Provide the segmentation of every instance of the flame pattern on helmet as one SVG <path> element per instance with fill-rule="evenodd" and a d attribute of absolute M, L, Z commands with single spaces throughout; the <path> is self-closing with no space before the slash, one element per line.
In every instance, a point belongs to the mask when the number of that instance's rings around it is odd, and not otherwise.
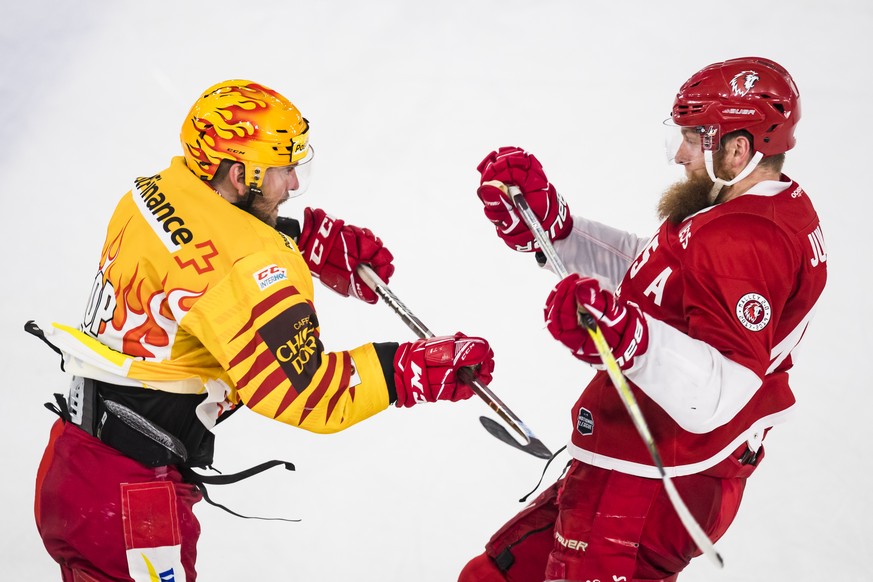
<path fill-rule="evenodd" d="M 308 152 L 308 122 L 290 101 L 276 91 L 250 81 L 232 80 L 209 87 L 192 107 L 180 134 L 187 166 L 204 181 L 212 178 L 222 160 L 227 159 L 244 163 L 246 184 L 260 189 L 266 170 L 271 167 L 287 166 L 303 160 Z"/>

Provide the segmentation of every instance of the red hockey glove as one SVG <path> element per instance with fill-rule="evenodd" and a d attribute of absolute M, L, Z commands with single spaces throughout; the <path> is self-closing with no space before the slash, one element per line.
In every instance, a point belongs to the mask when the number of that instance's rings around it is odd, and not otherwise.
<path fill-rule="evenodd" d="M 485 384 L 490 383 L 494 366 L 493 353 L 487 341 L 477 337 L 468 337 L 459 332 L 452 336 L 433 337 L 399 345 L 394 360 L 394 374 L 397 397 L 396 407 L 410 407 L 420 402 L 435 402 L 439 400 L 459 401 L 469 398 L 474 394 L 471 388 L 455 378 L 460 367 L 473 366 L 478 379 Z"/>
<path fill-rule="evenodd" d="M 547 299 L 544 313 L 547 327 L 553 337 L 571 349 L 575 357 L 588 363 L 598 365 L 602 363 L 593 340 L 587 330 L 579 323 L 578 314 L 580 307 L 593 316 L 620 367 L 625 370 L 632 366 L 635 358 L 643 354 L 648 347 L 648 326 L 642 313 L 635 304 L 622 302 L 616 299 L 612 293 L 602 290 L 595 279 L 581 277 L 577 274 L 572 274 L 558 283 Z"/>
<path fill-rule="evenodd" d="M 572 227 L 572 220 L 566 203 L 549 182 L 539 161 L 533 156 L 516 147 L 504 147 L 489 154 L 477 168 L 481 175 L 480 186 L 477 193 L 484 206 L 485 215 L 495 226 L 498 236 L 512 249 L 523 252 L 532 252 L 539 248 L 532 233 L 516 210 L 502 186 L 514 185 L 519 187 L 532 211 L 537 217 L 552 241 L 566 238 Z"/>
<path fill-rule="evenodd" d="M 332 217 L 319 209 L 305 208 L 303 226 L 298 245 L 305 260 L 313 275 L 319 278 L 323 284 L 344 296 L 351 296 L 372 304 L 377 302 L 377 296 L 357 274 L 356 269 L 360 263 L 368 264 L 381 279 L 387 282 L 394 271 L 393 256 L 378 237 L 369 230 L 346 224 L 343 220 Z"/>

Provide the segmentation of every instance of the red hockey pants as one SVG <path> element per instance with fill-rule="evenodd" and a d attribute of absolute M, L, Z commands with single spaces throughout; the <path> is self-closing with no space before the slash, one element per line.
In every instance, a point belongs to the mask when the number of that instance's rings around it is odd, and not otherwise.
<path fill-rule="evenodd" d="M 661 479 L 648 479 L 590 466 L 574 460 L 566 476 L 553 485 L 500 529 L 487 544 L 485 553 L 471 560 L 460 574 L 459 582 L 540 582 L 544 580 L 594 580 L 636 582 L 674 582 L 679 572 L 700 552 L 685 530 L 666 494 Z M 675 486 L 693 514 L 710 538 L 716 540 L 722 536 L 738 511 L 746 477 L 723 478 L 701 475 L 673 478 Z"/>
<path fill-rule="evenodd" d="M 199 523 L 193 513 L 193 506 L 202 496 L 192 485 L 184 482 L 175 467 L 149 468 L 125 456 L 73 425 L 59 420 L 54 426 L 37 475 L 35 505 L 35 516 L 38 529 L 48 552 L 60 565 L 64 582 L 164 580 L 195 582 L 196 545 L 200 531 Z"/>

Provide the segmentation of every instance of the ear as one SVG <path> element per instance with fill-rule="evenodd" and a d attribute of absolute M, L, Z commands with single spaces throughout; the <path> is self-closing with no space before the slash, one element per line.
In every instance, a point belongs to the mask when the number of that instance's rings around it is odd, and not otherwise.
<path fill-rule="evenodd" d="M 245 182 L 245 166 L 241 163 L 234 163 L 231 167 L 228 176 L 228 181 L 239 196 L 242 197 L 246 195 L 248 191 L 248 187 Z"/>
<path fill-rule="evenodd" d="M 750 161 L 754 153 L 752 150 L 751 143 L 747 137 L 740 135 L 732 138 L 727 145 L 726 160 L 729 161 L 730 165 L 738 171 L 742 170 Z"/>

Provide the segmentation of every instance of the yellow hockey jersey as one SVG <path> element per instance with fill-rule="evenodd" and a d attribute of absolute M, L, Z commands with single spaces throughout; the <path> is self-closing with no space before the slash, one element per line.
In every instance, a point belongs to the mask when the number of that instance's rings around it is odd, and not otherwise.
<path fill-rule="evenodd" d="M 367 344 L 348 351 L 325 353 L 313 301 L 313 278 L 293 240 L 225 200 L 188 170 L 182 157 L 178 157 L 160 174 L 136 179 L 132 190 L 121 199 L 112 217 L 84 318 L 78 328 L 56 324 L 46 331 L 47 339 L 62 351 L 67 372 L 112 383 L 187 394 L 209 393 L 197 416 L 210 428 L 218 414 L 241 402 L 262 415 L 315 432 L 337 432 L 388 407 L 390 396 L 386 374 L 391 374 L 395 344 Z"/>

